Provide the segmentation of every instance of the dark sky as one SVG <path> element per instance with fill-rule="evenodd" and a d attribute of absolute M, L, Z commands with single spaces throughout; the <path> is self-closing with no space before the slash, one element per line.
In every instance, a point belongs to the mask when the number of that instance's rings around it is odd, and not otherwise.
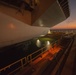
<path fill-rule="evenodd" d="M 69 4 L 70 16 L 69 18 L 68 18 L 64 21 L 53 27 L 53 28 L 60 29 L 76 29 L 76 0 L 68 0 Z"/>

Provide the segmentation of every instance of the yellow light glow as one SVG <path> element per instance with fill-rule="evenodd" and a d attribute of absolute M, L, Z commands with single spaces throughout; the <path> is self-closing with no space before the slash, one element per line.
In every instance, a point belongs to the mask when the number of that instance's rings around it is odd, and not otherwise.
<path fill-rule="evenodd" d="M 48 34 L 52 34 L 52 33 L 49 29 Z"/>

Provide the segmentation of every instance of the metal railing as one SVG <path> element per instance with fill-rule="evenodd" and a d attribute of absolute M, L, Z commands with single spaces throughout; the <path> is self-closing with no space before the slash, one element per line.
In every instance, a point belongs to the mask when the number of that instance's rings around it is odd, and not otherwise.
<path fill-rule="evenodd" d="M 15 62 L 1 69 L 0 70 L 0 75 L 3 71 L 4 72 L 6 73 L 7 69 L 11 69 L 11 67 L 19 63 L 20 63 L 18 67 L 11 71 L 7 71 L 9 72 L 6 74 L 11 75 L 13 74 L 14 75 L 15 72 L 16 74 L 16 70 L 17 71 L 24 68 L 24 66 L 27 66 L 25 65 L 31 62 L 41 55 L 45 52 L 47 51 L 46 47 L 44 47 L 36 51 L 31 54 L 30 54 L 27 56 L 18 60 Z"/>

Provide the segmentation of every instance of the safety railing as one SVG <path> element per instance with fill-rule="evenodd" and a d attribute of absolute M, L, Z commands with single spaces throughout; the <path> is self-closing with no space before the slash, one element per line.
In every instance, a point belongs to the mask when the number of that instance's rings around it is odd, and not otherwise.
<path fill-rule="evenodd" d="M 5 74 L 9 75 L 13 75 L 18 71 L 24 68 L 26 65 L 27 64 L 31 62 L 41 55 L 45 52 L 47 51 L 46 47 L 44 47 L 36 51 L 31 54 L 30 54 L 27 56 L 21 59 L 20 59 L 13 63 L 1 69 L 0 70 L 0 74 L 4 73 Z"/>
<path fill-rule="evenodd" d="M 39 56 L 42 55 L 46 50 L 47 52 L 46 47 L 44 47 L 40 49 L 27 56 L 27 59 L 28 63 L 33 61 L 34 60 Z M 36 54 L 36 55 L 35 56 L 35 54 Z"/>

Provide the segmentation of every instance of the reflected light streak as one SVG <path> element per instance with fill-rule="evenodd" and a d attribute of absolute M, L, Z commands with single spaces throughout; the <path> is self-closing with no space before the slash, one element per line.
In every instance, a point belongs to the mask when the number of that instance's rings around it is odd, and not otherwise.
<path fill-rule="evenodd" d="M 49 29 L 48 34 L 52 34 L 52 33 Z"/>
<path fill-rule="evenodd" d="M 42 28 L 44 26 L 42 20 L 39 20 L 39 24 Z"/>

